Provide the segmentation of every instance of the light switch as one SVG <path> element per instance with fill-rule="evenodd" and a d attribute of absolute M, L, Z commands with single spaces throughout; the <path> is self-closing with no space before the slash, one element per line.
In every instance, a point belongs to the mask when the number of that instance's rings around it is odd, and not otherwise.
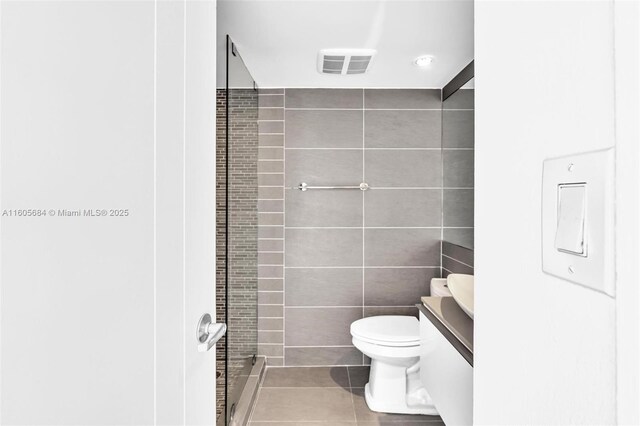
<path fill-rule="evenodd" d="M 585 183 L 577 183 L 573 184 L 562 184 L 558 185 L 557 221 L 557 226 L 555 238 L 555 248 L 559 251 L 576 255 L 586 256 L 585 223 L 585 209 L 587 188 Z"/>
<path fill-rule="evenodd" d="M 614 188 L 614 169 L 615 148 L 608 148 L 603 150 L 572 154 L 561 157 L 549 158 L 544 161 L 542 173 L 542 269 L 545 273 L 569 282 L 601 292 L 614 297 L 615 291 Z"/>

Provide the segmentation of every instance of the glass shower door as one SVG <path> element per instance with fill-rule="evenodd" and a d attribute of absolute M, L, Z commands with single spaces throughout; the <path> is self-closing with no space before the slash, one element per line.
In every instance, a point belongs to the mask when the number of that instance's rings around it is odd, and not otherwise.
<path fill-rule="evenodd" d="M 219 407 L 220 414 L 218 424 L 229 424 L 233 416 L 235 407 L 250 374 L 257 350 L 257 296 L 258 216 L 257 211 L 258 189 L 257 173 L 258 145 L 258 92 L 254 81 L 230 38 L 227 38 L 227 77 L 224 91 L 218 90 L 218 108 L 224 108 L 224 114 L 218 111 L 218 133 L 224 132 L 224 138 L 218 137 L 217 164 L 218 256 L 217 286 L 219 296 L 217 302 L 219 318 L 224 316 L 228 329 L 224 342 L 223 359 L 219 359 L 219 373 L 218 386 L 224 385 L 224 407 Z"/>

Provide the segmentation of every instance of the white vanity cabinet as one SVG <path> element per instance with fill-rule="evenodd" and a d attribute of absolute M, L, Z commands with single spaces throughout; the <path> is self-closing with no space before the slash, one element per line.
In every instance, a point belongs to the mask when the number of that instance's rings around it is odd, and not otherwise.
<path fill-rule="evenodd" d="M 442 310 L 438 311 L 436 307 L 422 305 L 420 311 L 420 326 L 421 352 L 420 356 L 421 380 L 431 397 L 444 422 L 448 426 L 473 424 L 473 380 L 472 351 L 458 340 L 453 341 L 456 345 L 452 344 L 451 339 L 458 339 L 451 330 L 450 324 L 443 323 Z M 429 298 L 433 299 L 450 299 L 448 298 Z M 471 321 L 471 333 L 473 326 Z"/>

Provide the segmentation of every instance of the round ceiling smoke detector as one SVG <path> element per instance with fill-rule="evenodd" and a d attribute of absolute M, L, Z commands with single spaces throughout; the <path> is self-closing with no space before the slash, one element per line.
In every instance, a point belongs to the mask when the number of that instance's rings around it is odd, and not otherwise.
<path fill-rule="evenodd" d="M 433 61 L 435 59 L 431 56 L 425 55 L 417 57 L 414 61 L 414 65 L 421 67 L 426 67 L 430 65 Z"/>

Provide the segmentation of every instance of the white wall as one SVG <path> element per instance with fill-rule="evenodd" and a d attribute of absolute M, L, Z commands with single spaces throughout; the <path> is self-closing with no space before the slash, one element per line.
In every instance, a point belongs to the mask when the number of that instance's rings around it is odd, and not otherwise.
<path fill-rule="evenodd" d="M 475 38 L 476 76 L 476 299 L 474 387 L 474 422 L 480 424 L 611 424 L 616 422 L 616 299 L 544 274 L 541 270 L 541 173 L 544 158 L 610 147 L 616 145 L 614 111 L 614 10 L 612 1 L 544 1 L 477 1 L 476 6 Z M 617 253 L 627 262 L 637 262 L 637 253 Z M 637 285 L 637 281 L 617 282 L 618 287 Z M 618 229 L 616 238 L 627 237 L 625 229 Z"/>
<path fill-rule="evenodd" d="M 615 1 L 614 14 L 616 101 L 616 151 L 617 174 L 616 203 L 618 207 L 616 213 L 616 224 L 618 231 L 616 244 L 617 258 L 616 271 L 618 283 L 616 302 L 617 334 L 617 418 L 618 424 L 631 425 L 640 424 L 640 287 L 640 180 L 640 124 L 637 120 L 640 116 L 640 4 L 636 1 Z"/>
<path fill-rule="evenodd" d="M 194 332 L 199 315 L 214 311 L 215 125 L 215 1 L 46 1 L 42 2 L 2 1 L 0 5 L 0 209 L 129 209 L 128 217 L 1 217 L 0 334 L 0 424 L 142 425 L 147 424 L 213 424 L 215 415 L 215 353 L 197 354 Z"/>

